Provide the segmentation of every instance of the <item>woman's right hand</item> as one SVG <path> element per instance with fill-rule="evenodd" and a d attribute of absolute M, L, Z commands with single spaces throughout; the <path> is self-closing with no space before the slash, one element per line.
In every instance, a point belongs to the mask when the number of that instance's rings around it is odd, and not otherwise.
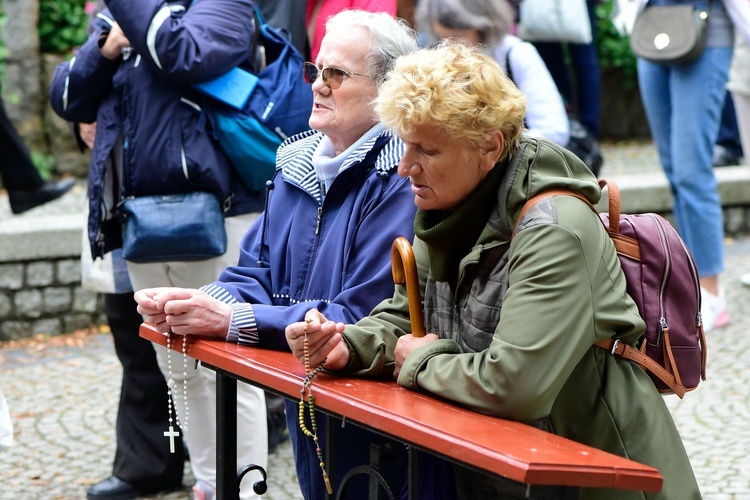
<path fill-rule="evenodd" d="M 145 322 L 152 324 L 160 332 L 170 332 L 180 335 L 194 335 L 225 339 L 230 326 L 232 315 L 232 306 L 220 301 L 200 290 L 174 287 L 162 287 L 139 290 L 134 295 L 137 305 L 137 311 L 144 316 Z"/>
<path fill-rule="evenodd" d="M 78 132 L 81 139 L 84 143 L 89 149 L 93 150 L 95 141 L 96 129 L 96 122 L 90 124 L 82 123 L 77 124 L 78 128 Z"/>
<path fill-rule="evenodd" d="M 344 329 L 344 324 L 327 320 L 325 316 L 316 309 L 311 309 L 305 315 L 305 321 L 294 323 L 287 326 L 285 333 L 288 344 L 293 354 L 301 363 L 305 365 L 305 339 L 308 343 L 309 367 L 313 369 L 325 361 L 325 368 L 329 370 L 340 370 L 348 365 L 350 357 L 348 346 L 343 340 L 342 333 Z"/>
<path fill-rule="evenodd" d="M 130 47 L 130 43 L 117 23 L 114 23 L 111 28 L 105 40 L 100 49 L 101 54 L 106 58 L 110 60 L 115 60 L 121 57 L 124 48 Z"/>

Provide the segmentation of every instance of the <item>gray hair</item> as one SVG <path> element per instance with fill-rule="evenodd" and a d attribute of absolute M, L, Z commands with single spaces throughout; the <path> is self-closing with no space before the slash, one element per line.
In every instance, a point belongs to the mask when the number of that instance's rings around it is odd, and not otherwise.
<path fill-rule="evenodd" d="M 415 13 L 415 23 L 418 31 L 426 37 L 430 43 L 438 42 L 438 37 L 433 28 L 433 22 L 437 22 L 447 28 L 454 30 L 460 30 L 475 29 L 480 33 L 483 44 L 494 47 L 510 32 L 513 21 L 513 12 L 507 0 L 419 0 Z"/>
<path fill-rule="evenodd" d="M 333 32 L 349 30 L 354 27 L 364 28 L 370 34 L 372 41 L 371 51 L 367 57 L 367 64 L 368 72 L 378 87 L 384 82 L 389 71 L 395 66 L 395 62 L 398 57 L 418 50 L 416 32 L 410 28 L 406 22 L 401 19 L 396 19 L 386 12 L 375 13 L 359 10 L 344 10 L 328 18 L 326 25 L 326 36 Z"/>

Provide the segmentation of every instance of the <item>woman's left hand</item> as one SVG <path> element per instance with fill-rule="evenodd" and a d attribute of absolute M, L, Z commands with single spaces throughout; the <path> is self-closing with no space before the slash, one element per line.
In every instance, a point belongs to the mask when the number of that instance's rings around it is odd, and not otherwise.
<path fill-rule="evenodd" d="M 347 344 L 342 341 L 343 323 L 330 321 L 316 309 L 311 309 L 305 315 L 305 321 L 294 323 L 287 326 L 285 333 L 288 344 L 292 352 L 301 364 L 305 364 L 305 344 L 307 344 L 308 364 L 312 369 L 325 361 L 325 368 L 331 370 L 339 370 L 348 365 L 350 354 Z"/>
<path fill-rule="evenodd" d="M 435 334 L 427 334 L 423 337 L 415 337 L 410 334 L 399 337 L 394 351 L 395 363 L 394 378 L 397 379 L 403 364 L 412 351 L 439 339 L 439 337 Z"/>

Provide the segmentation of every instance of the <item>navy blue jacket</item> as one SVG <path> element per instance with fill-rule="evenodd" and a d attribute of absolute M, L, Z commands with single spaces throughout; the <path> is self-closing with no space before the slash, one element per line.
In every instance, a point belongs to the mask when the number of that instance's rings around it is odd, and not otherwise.
<path fill-rule="evenodd" d="M 364 142 L 350 154 L 324 197 L 312 163 L 313 153 L 324 136 L 319 132 L 309 131 L 291 138 L 279 147 L 277 167 L 264 212 L 244 237 L 237 266 L 226 269 L 215 282 L 202 288 L 207 293 L 233 306 L 233 314 L 228 341 L 288 350 L 284 330 L 289 323 L 303 320 L 309 308 L 316 308 L 332 321 L 352 323 L 368 315 L 374 306 L 394 293 L 390 259 L 391 244 L 398 235 L 413 240 L 413 221 L 416 210 L 409 179 L 401 178 L 396 170 L 404 149 L 403 142 L 386 131 Z M 299 485 L 305 500 L 327 499 L 314 443 L 299 430 L 297 402 L 286 401 L 286 414 Z M 337 427 L 336 466 L 341 472 L 367 463 L 370 446 L 377 435 L 351 425 L 345 429 Z M 324 436 L 328 418 L 316 411 L 319 434 Z M 337 476 L 331 479 L 337 489 L 341 478 Z"/>
<path fill-rule="evenodd" d="M 115 205 L 124 197 L 204 191 L 214 192 L 227 207 L 226 215 L 231 216 L 260 210 L 263 196 L 248 191 L 239 179 L 211 132 L 201 105 L 204 98 L 190 85 L 209 80 L 250 59 L 255 25 L 252 0 L 202 0 L 165 3 L 159 0 L 108 0 L 109 9 L 101 13 L 89 38 L 70 62 L 62 63 L 56 69 L 50 89 L 51 106 L 60 116 L 71 122 L 97 123 L 97 133 L 89 175 L 89 193 L 90 209 L 88 229 L 94 258 L 121 246 L 121 228 Z M 107 34 L 116 20 L 131 44 L 132 51 L 116 61 L 105 59 L 99 51 L 99 40 Z M 122 133 L 124 171 L 122 185 L 117 184 L 109 159 Z"/>

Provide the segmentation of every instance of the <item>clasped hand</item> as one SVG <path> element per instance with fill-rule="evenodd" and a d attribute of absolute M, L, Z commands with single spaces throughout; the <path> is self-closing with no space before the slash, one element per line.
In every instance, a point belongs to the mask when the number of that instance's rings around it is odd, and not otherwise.
<path fill-rule="evenodd" d="M 232 310 L 231 306 L 214 298 L 199 290 L 173 287 L 159 287 L 140 290 L 133 295 L 138 305 L 137 309 L 140 314 L 144 315 L 145 321 L 153 326 L 162 333 L 169 332 L 181 335 L 195 335 L 225 339 L 231 322 Z"/>
<path fill-rule="evenodd" d="M 307 336 L 309 363 L 309 367 L 315 367 L 325 361 L 325 368 L 332 371 L 344 369 L 349 363 L 351 354 L 347 344 L 343 340 L 344 324 L 327 320 L 325 316 L 314 308 L 305 314 L 305 321 L 290 324 L 285 331 L 287 341 L 294 355 L 301 363 L 305 364 L 304 353 L 305 336 Z M 399 338 L 395 351 L 395 365 L 394 378 L 398 378 L 401 367 L 412 351 L 438 339 L 437 335 L 431 334 L 418 338 L 409 334 Z"/>
<path fill-rule="evenodd" d="M 340 370 L 347 366 L 350 358 L 350 353 L 347 345 L 343 340 L 342 333 L 344 329 L 344 324 L 327 320 L 325 316 L 316 309 L 311 309 L 305 315 L 305 321 L 293 323 L 287 326 L 285 332 L 287 342 L 293 354 L 301 363 L 305 365 L 305 338 L 307 341 L 309 358 L 308 362 L 310 367 L 316 367 L 325 361 L 325 368 L 331 370 Z"/>

